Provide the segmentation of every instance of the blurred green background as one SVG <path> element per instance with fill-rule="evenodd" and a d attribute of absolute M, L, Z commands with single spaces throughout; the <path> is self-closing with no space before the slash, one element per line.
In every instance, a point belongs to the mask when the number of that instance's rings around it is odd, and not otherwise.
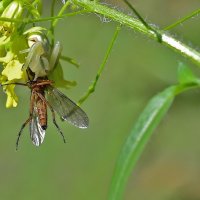
<path fill-rule="evenodd" d="M 117 157 L 124 142 L 138 116 L 150 98 L 169 85 L 176 83 L 176 77 L 178 61 L 182 61 L 191 66 L 194 71 L 198 72 L 192 63 L 165 47 L 124 26 L 121 31 L 105 69 L 99 81 L 95 92 L 82 106 L 90 118 L 90 127 L 86 130 L 80 130 L 56 118 L 67 139 L 67 144 L 63 144 L 62 139 L 52 123 L 49 115 L 49 125 L 44 143 L 39 149 L 32 145 L 27 127 L 20 141 L 20 147 L 18 152 L 15 151 L 16 137 L 21 125 L 28 116 L 30 90 L 28 88 L 18 87 L 19 103 L 18 107 L 10 110 L 5 108 L 5 94 L 1 91 L 0 106 L 1 113 L 0 118 L 1 131 L 0 148 L 0 199 L 9 200 L 41 200 L 45 199 L 52 200 L 106 200 L 112 175 Z M 153 135 L 129 180 L 124 200 L 200 200 L 200 90 L 193 90 L 178 97 L 167 115 Z M 67 96 L 76 101 L 81 97 L 93 80 L 115 30 L 116 23 L 94 14 L 85 14 L 60 20 L 56 30 L 56 40 L 62 41 L 63 49 L 63 54 L 75 58 L 80 64 L 80 70 L 67 63 L 62 62 L 66 78 L 70 80 L 76 80 L 78 83 L 77 87 L 67 90 L 62 90 Z M 130 0 L 142 15 L 148 21 L 162 28 L 200 7 L 200 2 L 196 0 L 142 0 Z M 200 40 L 199 17 L 195 17 L 172 31 L 173 35 L 195 48 L 199 50 Z M 126 13 L 132 13 L 121 1 L 105 1 Z M 45 0 L 45 10 L 49 9 L 49 1 Z M 59 0 L 56 7 L 62 7 Z"/>

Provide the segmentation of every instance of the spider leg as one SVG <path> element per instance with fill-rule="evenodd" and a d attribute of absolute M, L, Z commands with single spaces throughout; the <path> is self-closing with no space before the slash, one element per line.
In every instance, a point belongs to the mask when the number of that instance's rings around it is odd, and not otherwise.
<path fill-rule="evenodd" d="M 61 52 L 62 48 L 60 42 L 56 42 L 56 43 L 53 48 L 50 59 L 49 64 L 49 71 L 52 71 L 56 66 L 58 62 Z"/>

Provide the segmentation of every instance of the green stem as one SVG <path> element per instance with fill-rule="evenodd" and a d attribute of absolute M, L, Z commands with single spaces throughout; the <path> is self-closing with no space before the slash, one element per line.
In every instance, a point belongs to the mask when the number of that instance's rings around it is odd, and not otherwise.
<path fill-rule="evenodd" d="M 73 12 L 65 14 L 60 16 L 56 16 L 44 18 L 34 19 L 23 19 L 25 20 L 19 19 L 15 19 L 3 17 L 0 17 L 0 23 L 1 21 L 3 22 L 7 22 L 20 23 L 29 24 L 39 22 L 51 21 L 57 19 L 64 19 L 62 18 L 73 16 L 84 13 L 88 13 L 89 11 L 84 10 L 80 10 L 80 11 Z"/>
<path fill-rule="evenodd" d="M 77 12 L 73 12 L 61 15 L 62 16 L 56 16 L 44 18 L 35 19 L 31 19 L 26 21 L 23 21 L 28 24 L 33 23 L 40 22 L 51 21 L 57 19 L 63 19 L 65 17 L 73 16 L 84 13 L 89 12 L 87 11 L 75 11 Z M 23 20 L 18 20 L 18 22 L 20 22 Z M 0 20 L 1 22 L 1 17 Z"/>
<path fill-rule="evenodd" d="M 65 11 L 70 4 L 70 2 L 69 1 L 65 3 L 59 12 L 57 16 L 60 17 L 58 16 L 62 16 Z M 55 27 L 58 22 L 59 19 L 56 19 L 52 21 L 52 27 Z"/>
<path fill-rule="evenodd" d="M 195 16 L 199 14 L 200 13 L 200 9 L 199 9 L 195 11 L 181 19 L 174 23 L 164 28 L 163 30 L 169 30 L 179 25 L 189 19 L 190 19 Z"/>
<path fill-rule="evenodd" d="M 54 21 L 51 21 L 50 32 L 52 34 L 51 45 L 54 46 L 54 26 L 53 25 Z M 57 0 L 53 0 L 52 2 L 51 9 L 51 17 L 55 16 L 54 15 L 54 9 L 56 1 Z"/>
<path fill-rule="evenodd" d="M 82 96 L 78 102 L 78 105 L 80 105 L 94 92 L 98 81 L 104 69 L 107 62 L 109 56 L 116 40 L 118 36 L 119 32 L 121 28 L 122 27 L 118 26 L 115 31 L 111 41 L 109 45 L 104 58 L 102 64 L 101 64 L 96 76 L 94 80 L 90 86 L 89 86 L 88 90 L 85 95 Z"/>
<path fill-rule="evenodd" d="M 128 0 L 123 0 L 127 5 L 133 12 L 143 24 L 146 28 L 154 32 L 155 32 L 155 33 L 157 36 L 159 42 L 162 42 L 162 38 L 161 35 L 148 24 L 139 13 L 132 5 Z"/>
<path fill-rule="evenodd" d="M 0 17 L 0 21 L 5 22 L 14 22 L 19 23 L 17 22 L 22 22 L 22 20 L 18 19 L 8 18 L 4 17 Z"/>
<path fill-rule="evenodd" d="M 161 43 L 171 48 L 182 55 L 188 58 L 199 66 L 200 66 L 200 53 L 194 49 L 174 38 L 169 35 L 163 31 L 157 28 L 154 28 L 154 32 L 147 27 L 140 21 L 139 20 L 125 14 L 109 7 L 105 5 L 101 5 L 101 4 L 95 1 L 85 0 L 71 0 L 73 3 L 84 8 L 84 9 L 94 13 L 98 13 L 119 23 L 135 30 L 142 33 L 148 37 L 157 41 L 159 41 L 155 31 L 160 35 L 161 35 Z"/>

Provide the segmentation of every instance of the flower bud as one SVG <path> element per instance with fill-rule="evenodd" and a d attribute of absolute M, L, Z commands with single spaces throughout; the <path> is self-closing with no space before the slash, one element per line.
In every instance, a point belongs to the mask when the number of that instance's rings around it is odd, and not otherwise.
<path fill-rule="evenodd" d="M 13 19 L 15 19 L 20 18 L 23 10 L 22 11 L 22 6 L 20 2 L 18 1 L 14 1 L 12 2 L 6 7 L 1 16 L 2 17 Z M 6 37 L 8 38 L 11 34 L 15 28 L 15 25 L 14 27 L 13 22 L 0 22 L 0 32 L 2 37 Z M 5 38 L 2 39 L 5 40 Z"/>
<path fill-rule="evenodd" d="M 2 17 L 9 18 L 13 18 L 15 19 L 20 17 L 22 13 L 22 6 L 20 2 L 18 1 L 14 1 L 12 2 L 6 7 L 1 16 Z"/>

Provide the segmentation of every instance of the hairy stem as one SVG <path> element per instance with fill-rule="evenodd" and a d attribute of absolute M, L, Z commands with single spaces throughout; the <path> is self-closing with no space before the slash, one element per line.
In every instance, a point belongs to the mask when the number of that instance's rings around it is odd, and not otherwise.
<path fill-rule="evenodd" d="M 91 12 L 100 14 L 117 22 L 130 28 L 142 33 L 146 36 L 159 42 L 171 48 L 182 55 L 188 58 L 199 66 L 200 66 L 200 53 L 196 51 L 196 50 L 181 42 L 179 40 L 172 37 L 162 30 L 158 29 L 159 28 L 154 28 L 155 31 L 153 31 L 144 25 L 141 21 L 114 9 L 109 7 L 105 5 L 103 5 L 95 1 L 87 0 L 71 0 L 73 3 L 79 6 L 84 8 L 86 10 Z M 156 33 L 157 32 L 161 37 L 161 42 L 160 39 Z"/>

